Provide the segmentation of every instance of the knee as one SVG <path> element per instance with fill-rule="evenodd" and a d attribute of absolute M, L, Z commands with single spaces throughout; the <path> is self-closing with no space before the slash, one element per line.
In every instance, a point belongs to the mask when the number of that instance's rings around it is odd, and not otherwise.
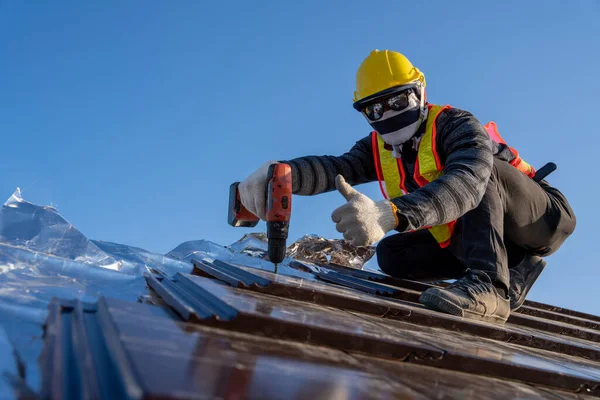
<path fill-rule="evenodd" d="M 549 246 L 545 248 L 541 252 L 543 256 L 548 256 L 556 252 L 564 243 L 574 232 L 576 225 L 576 219 L 573 213 L 565 213 L 560 219 L 558 223 L 554 229 L 549 241 Z"/>
<path fill-rule="evenodd" d="M 387 275 L 393 275 L 394 268 L 392 267 L 394 257 L 393 254 L 395 248 L 397 252 L 397 246 L 392 246 L 391 244 L 390 237 L 386 237 L 379 242 L 376 248 L 376 255 L 379 268 Z"/>
<path fill-rule="evenodd" d="M 574 233 L 576 226 L 577 220 L 576 222 L 576 217 L 571 207 L 569 206 L 566 211 L 563 215 L 564 221 L 561 225 L 563 225 L 561 227 L 564 233 L 567 237 Z"/>
<path fill-rule="evenodd" d="M 574 215 L 569 215 L 564 217 L 565 221 L 564 221 L 560 224 L 557 230 L 564 236 L 565 240 L 574 233 L 576 225 L 576 219 Z"/>
<path fill-rule="evenodd" d="M 385 274 L 399 278 L 408 278 L 410 274 L 407 265 L 413 264 L 407 261 L 408 253 L 411 253 L 410 249 L 415 246 L 413 237 L 419 235 L 398 233 L 387 237 L 380 241 L 376 248 L 376 255 L 379 267 Z"/>
<path fill-rule="evenodd" d="M 563 245 L 563 244 L 574 232 L 577 224 L 577 220 L 574 212 L 567 200 L 557 189 L 546 189 L 555 200 L 554 205 L 550 213 L 549 223 L 552 233 L 549 242 L 549 248 L 544 255 L 550 255 Z"/>

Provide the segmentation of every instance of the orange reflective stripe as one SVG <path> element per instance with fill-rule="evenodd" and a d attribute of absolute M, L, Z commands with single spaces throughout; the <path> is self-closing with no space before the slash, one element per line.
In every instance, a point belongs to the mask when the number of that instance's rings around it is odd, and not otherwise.
<path fill-rule="evenodd" d="M 436 167 L 438 171 L 443 170 L 443 166 L 441 164 L 439 156 L 437 149 L 437 119 L 441 113 L 445 110 L 451 107 L 447 105 L 435 112 L 435 117 L 432 124 L 432 132 L 431 136 L 432 136 L 431 142 L 432 142 L 431 150 L 433 154 L 435 162 Z"/>
<path fill-rule="evenodd" d="M 530 165 L 523 160 L 519 155 L 518 151 L 513 148 L 510 148 L 510 149 L 516 157 L 509 163 L 513 166 L 526 175 L 531 178 L 533 178 L 536 172 L 536 170 Z"/>
<path fill-rule="evenodd" d="M 403 166 L 402 160 L 400 158 L 396 160 L 399 173 L 400 173 L 400 179 L 399 188 L 402 190 L 403 194 L 409 193 L 408 192 L 405 185 L 406 179 L 406 172 Z"/>
<path fill-rule="evenodd" d="M 520 156 L 517 150 L 509 146 L 508 146 L 510 150 L 513 154 L 515 158 L 510 162 L 510 164 L 532 179 L 537 171 L 529 164 L 524 161 Z M 507 145 L 504 139 L 500 135 L 496 123 L 490 120 L 484 127 L 490 137 L 494 142 L 502 144 Z"/>
<path fill-rule="evenodd" d="M 429 181 L 419 174 L 420 168 L 419 163 L 419 159 L 417 158 L 415 162 L 415 164 L 413 176 L 414 179 L 420 187 L 425 186 Z"/>

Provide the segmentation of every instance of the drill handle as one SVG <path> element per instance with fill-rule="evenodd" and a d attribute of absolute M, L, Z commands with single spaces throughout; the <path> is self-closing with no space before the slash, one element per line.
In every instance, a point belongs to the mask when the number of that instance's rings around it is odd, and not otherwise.
<path fill-rule="evenodd" d="M 266 210 L 265 211 L 267 222 L 272 221 L 289 221 L 291 216 L 292 198 L 292 185 L 291 168 L 288 164 L 281 163 L 274 164 L 269 167 L 268 177 Z"/>

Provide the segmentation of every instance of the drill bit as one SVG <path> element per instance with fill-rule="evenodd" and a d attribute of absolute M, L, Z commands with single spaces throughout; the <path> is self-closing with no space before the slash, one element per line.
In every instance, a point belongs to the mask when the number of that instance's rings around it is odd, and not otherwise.
<path fill-rule="evenodd" d="M 278 270 L 278 263 L 274 263 L 274 273 L 277 274 Z"/>

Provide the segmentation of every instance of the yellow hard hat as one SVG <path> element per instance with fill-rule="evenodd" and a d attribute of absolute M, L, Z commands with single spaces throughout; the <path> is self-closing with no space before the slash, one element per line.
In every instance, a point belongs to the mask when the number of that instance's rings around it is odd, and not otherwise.
<path fill-rule="evenodd" d="M 373 50 L 365 60 L 360 65 L 356 75 L 356 89 L 354 93 L 354 100 L 355 104 L 378 93 L 394 87 L 420 82 L 425 86 L 426 83 L 424 74 L 418 69 L 402 54 L 394 51 L 386 50 L 381 51 L 377 50 Z"/>

